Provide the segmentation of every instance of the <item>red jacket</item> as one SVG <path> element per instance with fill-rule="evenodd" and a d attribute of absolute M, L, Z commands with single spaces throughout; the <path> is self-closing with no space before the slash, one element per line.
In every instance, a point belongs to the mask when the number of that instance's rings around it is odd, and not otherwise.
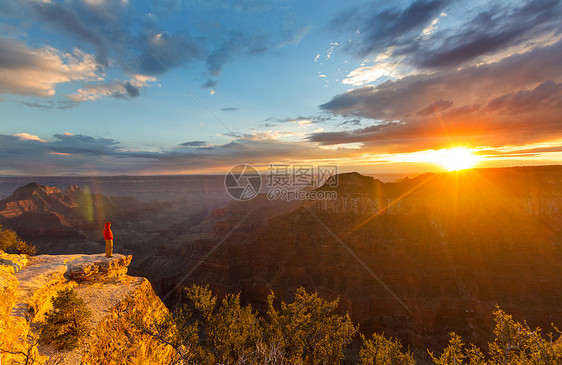
<path fill-rule="evenodd" d="M 104 239 L 107 240 L 113 240 L 113 234 L 110 228 L 111 224 L 110 222 L 106 222 L 105 225 L 103 232 Z"/>

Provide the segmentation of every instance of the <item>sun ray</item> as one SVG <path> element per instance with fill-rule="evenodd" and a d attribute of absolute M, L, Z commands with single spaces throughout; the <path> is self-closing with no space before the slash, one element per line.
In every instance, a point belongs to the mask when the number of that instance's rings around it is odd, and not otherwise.
<path fill-rule="evenodd" d="M 347 232 L 342 235 L 342 239 L 347 239 L 352 234 L 359 229 L 365 225 L 370 221 L 376 217 L 381 215 L 387 210 L 415 191 L 435 177 L 435 175 L 430 175 L 419 183 L 415 186 L 377 211 L 358 224 Z"/>

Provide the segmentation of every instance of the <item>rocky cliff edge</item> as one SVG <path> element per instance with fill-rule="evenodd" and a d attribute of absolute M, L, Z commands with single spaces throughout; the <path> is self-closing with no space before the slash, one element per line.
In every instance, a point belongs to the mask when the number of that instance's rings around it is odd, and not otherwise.
<path fill-rule="evenodd" d="M 139 331 L 134 324 L 149 319 L 156 319 L 166 314 L 167 309 L 155 294 L 150 284 L 145 278 L 126 276 L 128 265 L 133 257 L 116 254 L 108 259 L 104 254 L 90 255 L 43 255 L 32 257 L 21 255 L 12 255 L 0 252 L 0 364 L 26 363 L 26 357 L 31 357 L 35 364 L 91 364 L 110 363 L 114 364 L 129 363 L 151 363 L 156 364 L 169 362 L 173 349 L 156 342 L 149 336 Z M 92 314 L 90 321 L 90 332 L 80 348 L 66 352 L 57 352 L 51 347 L 37 343 L 38 327 L 51 307 L 51 300 L 58 290 L 72 287 L 85 302 Z"/>

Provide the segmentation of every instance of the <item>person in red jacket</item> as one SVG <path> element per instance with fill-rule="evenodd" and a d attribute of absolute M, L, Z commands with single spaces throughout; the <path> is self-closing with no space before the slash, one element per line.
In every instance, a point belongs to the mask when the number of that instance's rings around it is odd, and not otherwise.
<path fill-rule="evenodd" d="M 104 227 L 103 234 L 105 241 L 105 245 L 106 257 L 112 257 L 113 243 L 113 234 L 110 227 L 111 226 L 111 222 L 106 222 Z"/>

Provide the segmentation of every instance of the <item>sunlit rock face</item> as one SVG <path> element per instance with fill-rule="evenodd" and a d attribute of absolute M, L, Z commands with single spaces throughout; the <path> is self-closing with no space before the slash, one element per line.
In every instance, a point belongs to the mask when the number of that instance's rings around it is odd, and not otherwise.
<path fill-rule="evenodd" d="M 78 205 L 72 200 L 70 196 L 63 194 L 57 187 L 42 186 L 35 183 L 30 183 L 15 190 L 9 198 L 1 201 L 0 204 L 1 209 L 0 214 L 6 218 L 11 218 L 19 216 L 27 212 L 50 211 L 56 210 L 62 213 L 69 212 Z"/>
<path fill-rule="evenodd" d="M 57 353 L 51 346 L 41 345 L 34 349 L 38 362 L 43 363 L 50 359 L 61 364 L 94 364 L 114 362 L 119 359 L 113 357 L 126 355 L 130 360 L 139 363 L 165 363 L 171 353 L 171 349 L 155 342 L 148 336 L 139 332 L 133 324 L 133 317 L 137 321 L 149 318 L 158 318 L 167 313 L 167 309 L 155 294 L 150 284 L 145 278 L 126 276 L 128 266 L 132 257 L 116 254 L 110 258 L 100 255 L 41 255 L 29 258 L 22 255 L 11 255 L 0 253 L 0 289 L 2 296 L 0 311 L 2 335 L 0 339 L 0 348 L 14 352 L 26 350 L 29 338 L 37 333 L 35 329 L 45 318 L 45 314 L 51 309 L 51 299 L 60 289 L 73 288 L 84 301 L 92 314 L 89 323 L 90 333 L 79 348 L 69 352 Z M 2 363 L 10 364 L 23 360 L 16 355 L 3 354 Z"/>

